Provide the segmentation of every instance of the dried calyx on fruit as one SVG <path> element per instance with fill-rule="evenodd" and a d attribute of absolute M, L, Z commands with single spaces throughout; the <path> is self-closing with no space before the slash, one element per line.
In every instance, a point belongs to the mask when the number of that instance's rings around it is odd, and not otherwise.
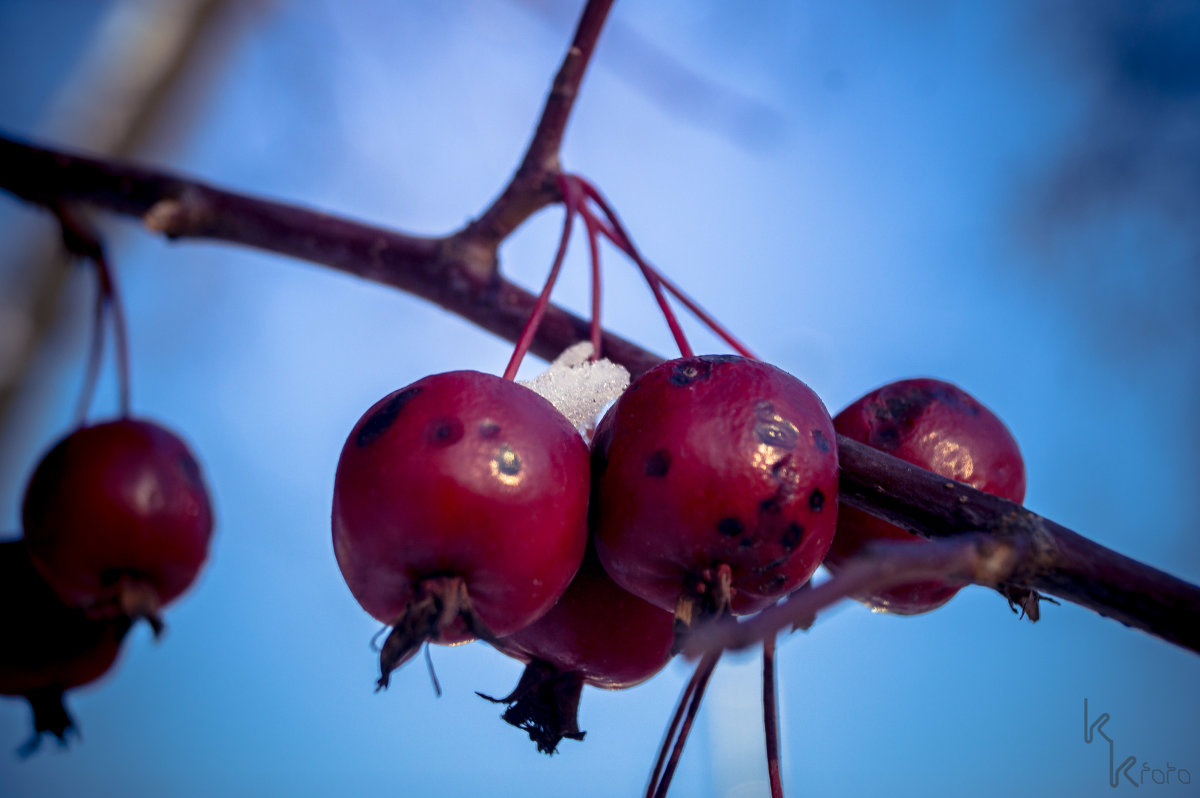
<path fill-rule="evenodd" d="M 837 510 L 837 456 L 832 422 L 820 399 L 802 382 L 774 366 L 738 356 L 699 356 L 665 362 L 639 377 L 602 419 L 593 442 L 592 519 L 598 553 L 607 571 L 620 586 L 673 613 L 681 630 L 703 617 L 754 612 L 770 604 L 808 580 L 824 556 L 833 535 Z"/>
<path fill-rule="evenodd" d="M 547 614 L 527 627 L 496 642 L 497 647 L 527 665 L 516 688 L 507 697 L 496 699 L 479 693 L 493 702 L 510 704 L 502 716 L 505 721 L 528 732 L 540 751 L 553 754 L 561 738 L 581 740 L 585 734 L 578 727 L 577 709 L 584 684 L 612 690 L 626 688 L 641 683 L 661 670 L 670 659 L 673 637 L 672 614 L 620 588 L 604 570 L 590 545 L 584 562 L 562 597 Z"/>
<path fill-rule="evenodd" d="M 209 496 L 198 463 L 185 442 L 161 425 L 143 419 L 123 418 L 77 429 L 58 442 L 41 460 L 27 485 L 22 510 L 25 537 L 33 564 L 62 601 L 95 617 L 123 617 L 147 619 L 157 634 L 163 628 L 159 612 L 192 584 L 206 558 L 213 522 Z"/>
<path fill-rule="evenodd" d="M 925 469 L 1020 504 L 1025 494 L 1025 468 L 1016 441 L 1001 420 L 969 394 L 954 385 L 934 379 L 905 379 L 882 386 L 857 400 L 837 415 L 833 423 L 839 433 Z M 925 541 L 902 528 L 854 508 L 843 508 L 825 565 L 835 574 L 848 560 L 873 541 L 887 541 L 921 543 Z M 937 580 L 926 580 L 856 597 L 878 611 L 909 615 L 926 612 L 946 604 L 964 585 Z"/>
<path fill-rule="evenodd" d="M 97 680 L 112 667 L 118 655 L 122 641 L 130 625 L 128 619 L 94 620 L 82 611 L 65 605 L 39 575 L 30 560 L 23 540 L 0 541 L 0 667 L 0 694 L 23 697 L 32 708 L 34 735 L 20 750 L 26 755 L 36 750 L 44 734 L 53 734 L 62 744 L 76 728 L 64 705 L 64 692 Z"/>
<path fill-rule="evenodd" d="M 339 566 L 353 595 L 370 615 L 394 627 L 382 647 L 379 687 L 387 686 L 390 672 L 411 657 L 424 642 L 457 643 L 477 637 L 492 640 L 523 628 L 551 609 L 578 569 L 585 547 L 589 476 L 587 448 L 576 429 L 545 398 L 509 380 L 470 370 L 431 375 L 382 398 L 357 421 L 343 448 L 335 477 L 332 518 L 333 544 Z"/>

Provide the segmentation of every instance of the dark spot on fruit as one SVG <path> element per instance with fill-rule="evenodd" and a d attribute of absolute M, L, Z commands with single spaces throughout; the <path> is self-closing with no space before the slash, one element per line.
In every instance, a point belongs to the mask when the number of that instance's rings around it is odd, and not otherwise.
<path fill-rule="evenodd" d="M 809 500 L 809 506 L 812 512 L 819 512 L 823 509 L 825 498 L 823 492 L 819 489 L 814 489 L 810 495 Z"/>
<path fill-rule="evenodd" d="M 892 391 L 875 399 L 870 405 L 874 415 L 874 421 L 871 425 L 867 443 L 873 447 L 888 451 L 894 450 L 931 404 L 937 402 L 956 407 L 965 407 L 959 396 L 940 385 L 909 384 L 901 391 Z"/>
<path fill-rule="evenodd" d="M 394 421 L 403 406 L 423 390 L 418 387 L 410 387 L 393 395 L 384 405 L 373 412 L 365 421 L 360 428 L 355 438 L 356 446 L 363 447 L 372 443 L 384 434 Z"/>
<path fill-rule="evenodd" d="M 757 538 L 750 536 L 739 539 L 739 548 L 743 549 L 747 549 L 755 546 L 758 542 Z"/>
<path fill-rule="evenodd" d="M 894 451 L 898 446 L 901 440 L 900 429 L 893 423 L 879 423 L 871 429 L 868 440 L 869 446 L 884 451 Z"/>
<path fill-rule="evenodd" d="M 805 529 L 799 524 L 792 522 L 785 531 L 781 539 L 781 544 L 785 550 L 790 551 L 794 549 L 800 542 L 803 536 Z"/>
<path fill-rule="evenodd" d="M 117 584 L 122 578 L 127 576 L 128 572 L 122 569 L 116 568 L 106 568 L 101 571 L 99 575 L 99 579 L 102 586 L 106 587 L 110 587 Z"/>
<path fill-rule="evenodd" d="M 459 441 L 463 435 L 463 425 L 460 419 L 456 417 L 444 417 L 430 421 L 425 430 L 425 439 L 430 445 L 438 447 L 447 447 Z"/>
<path fill-rule="evenodd" d="M 193 487 L 203 488 L 203 480 L 197 463 L 191 456 L 184 454 L 180 454 L 177 459 L 179 467 L 185 478 Z"/>
<path fill-rule="evenodd" d="M 832 444 L 822 431 L 818 429 L 814 429 L 812 432 L 812 436 L 815 446 L 822 452 L 829 452 L 832 448 Z"/>
<path fill-rule="evenodd" d="M 685 386 L 708 377 L 711 371 L 711 363 L 701 358 L 692 358 L 676 364 L 673 368 L 669 381 L 675 386 Z"/>
<path fill-rule="evenodd" d="M 760 501 L 759 506 L 760 512 L 765 513 L 777 513 L 781 511 L 781 498 L 777 495 Z"/>
<path fill-rule="evenodd" d="M 516 476 L 521 472 L 522 464 L 520 457 L 512 447 L 507 444 L 502 444 L 498 449 L 495 457 L 493 461 L 498 473 L 506 476 Z"/>
<path fill-rule="evenodd" d="M 777 501 L 786 502 L 793 496 L 799 487 L 800 476 L 793 463 L 790 454 L 777 462 L 772 467 L 772 476 L 778 484 L 778 490 L 775 497 Z"/>
<path fill-rule="evenodd" d="M 771 403 L 767 401 L 757 403 L 755 408 L 756 418 L 754 433 L 759 442 L 766 445 L 791 450 L 795 448 L 799 435 L 798 428 L 793 424 L 775 412 Z"/>
<path fill-rule="evenodd" d="M 759 591 L 767 594 L 777 591 L 786 581 L 786 577 L 782 574 L 775 574 L 774 576 L 760 584 Z"/>
<path fill-rule="evenodd" d="M 660 449 L 653 452 L 646 457 L 644 461 L 644 472 L 646 476 L 655 477 L 664 477 L 668 472 L 671 465 L 671 458 L 668 451 Z"/>
<path fill-rule="evenodd" d="M 480 436 L 485 439 L 492 439 L 498 436 L 500 432 L 500 426 L 492 420 L 485 420 L 480 425 L 478 429 Z"/>
<path fill-rule="evenodd" d="M 727 517 L 720 520 L 717 524 L 717 529 L 720 534 L 731 537 L 741 535 L 744 531 L 744 527 L 741 521 L 736 517 Z"/>
<path fill-rule="evenodd" d="M 759 575 L 763 575 L 771 572 L 787 563 L 791 556 L 791 552 L 786 554 L 763 565 L 754 568 L 753 572 Z"/>

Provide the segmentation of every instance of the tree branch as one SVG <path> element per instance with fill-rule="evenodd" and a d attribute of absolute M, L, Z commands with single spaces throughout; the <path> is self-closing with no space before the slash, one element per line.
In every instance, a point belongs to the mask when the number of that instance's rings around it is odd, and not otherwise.
<path fill-rule="evenodd" d="M 1075 603 L 1189 649 L 1200 653 L 1200 588 L 1110 550 L 1015 503 L 915 467 L 839 435 L 840 486 L 839 500 L 929 538 L 939 538 L 981 530 L 1022 550 L 1022 556 L 999 588 L 1033 589 Z"/>
<path fill-rule="evenodd" d="M 786 600 L 743 621 L 728 617 L 707 624 L 689 634 L 684 654 L 694 657 L 717 654 L 726 650 L 742 650 L 771 639 L 789 627 L 808 629 L 821 611 L 846 598 L 871 594 L 903 584 L 932 579 L 961 584 L 972 583 L 997 586 L 1011 576 L 1023 557 L 1021 549 L 986 533 L 976 532 L 919 546 L 894 541 L 873 543 L 830 579 L 816 586 L 807 585 L 791 594 Z"/>
<path fill-rule="evenodd" d="M 561 169 L 559 155 L 566 126 L 587 67 L 614 0 L 589 0 L 582 13 L 571 44 L 557 73 L 532 138 L 520 165 L 500 195 L 482 215 L 464 229 L 463 235 L 494 251 L 500 242 L 540 209 L 561 199 L 555 180 Z"/>

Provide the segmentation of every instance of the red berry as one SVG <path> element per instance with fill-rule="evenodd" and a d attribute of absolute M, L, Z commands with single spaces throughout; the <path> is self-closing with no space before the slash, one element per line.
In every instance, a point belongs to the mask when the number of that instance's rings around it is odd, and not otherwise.
<path fill-rule="evenodd" d="M 577 710 L 583 684 L 614 690 L 635 686 L 657 673 L 670 660 L 674 635 L 672 614 L 622 589 L 608 576 L 590 545 L 585 560 L 564 594 L 548 613 L 527 627 L 497 642 L 500 649 L 528 664 L 514 692 L 499 701 L 511 705 L 502 716 L 508 723 L 526 730 L 542 752 L 554 753 L 561 738 L 581 740 L 585 734 L 578 729 Z"/>
<path fill-rule="evenodd" d="M 332 520 L 335 555 L 351 592 L 369 614 L 395 627 L 382 652 L 380 686 L 386 686 L 389 672 L 413 654 L 425 640 L 450 644 L 482 636 L 490 639 L 515 632 L 543 615 L 561 595 L 580 565 L 585 546 L 589 476 L 588 449 L 576 430 L 547 400 L 521 385 L 485 373 L 462 371 L 431 375 L 378 401 L 354 426 L 342 451 L 335 479 Z"/>
<path fill-rule="evenodd" d="M 925 469 L 1019 503 L 1025 494 L 1025 466 L 1014 438 L 1001 420 L 973 397 L 952 384 L 932 379 L 907 379 L 885 385 L 860 398 L 838 414 L 833 423 L 839 433 Z M 872 541 L 925 542 L 902 528 L 850 507 L 842 509 L 826 565 L 835 573 L 843 563 Z M 901 614 L 918 614 L 944 605 L 963 586 L 935 580 L 898 586 L 874 595 L 859 598 L 877 610 Z"/>
<path fill-rule="evenodd" d="M 593 444 L 593 519 L 599 557 L 617 584 L 665 609 L 675 610 L 682 624 L 690 623 L 693 608 L 704 614 L 731 611 L 739 614 L 759 610 L 804 583 L 820 563 L 833 536 L 837 507 L 837 456 L 833 426 L 821 401 L 806 385 L 780 369 L 758 361 L 732 356 L 705 356 L 668 361 L 641 375 L 600 422 Z"/>
<path fill-rule="evenodd" d="M 102 621 L 90 619 L 83 611 L 69 607 L 62 603 L 33 567 L 23 540 L 0 541 L 0 668 L 0 694 L 24 697 L 32 707 L 35 735 L 23 749 L 29 753 L 36 748 L 42 734 L 51 733 L 63 742 L 74 725 L 63 703 L 64 691 L 95 681 L 110 669 L 117 657 L 121 642 L 129 626 L 127 618 Z"/>
<path fill-rule="evenodd" d="M 39 464 L 27 486 L 23 507 L 23 526 L 33 564 L 64 602 L 97 615 L 144 617 L 159 629 L 158 612 L 191 585 L 205 560 L 213 524 L 209 496 L 197 462 L 187 445 L 169 430 L 148 420 L 124 418 L 75 430 L 55 445 Z"/>

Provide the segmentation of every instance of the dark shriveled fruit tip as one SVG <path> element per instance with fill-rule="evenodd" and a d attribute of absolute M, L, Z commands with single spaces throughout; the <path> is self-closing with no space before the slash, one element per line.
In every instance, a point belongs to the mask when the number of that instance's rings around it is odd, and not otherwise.
<path fill-rule="evenodd" d="M 717 524 L 717 530 L 722 536 L 735 537 L 742 535 L 745 530 L 741 521 L 736 517 L 723 517 Z"/>
<path fill-rule="evenodd" d="M 674 639 L 670 653 L 677 654 L 684 649 L 690 632 L 698 625 L 730 614 L 733 595 L 733 578 L 731 566 L 726 563 L 719 563 L 712 567 L 701 569 L 699 573 L 688 575 L 677 600 L 674 615 Z"/>
<path fill-rule="evenodd" d="M 21 745 L 16 752 L 20 758 L 27 758 L 38 751 L 44 734 L 52 734 L 58 741 L 60 746 L 66 746 L 69 736 L 80 737 L 78 729 L 65 706 L 63 689 L 59 687 L 45 687 L 27 693 L 24 697 L 29 704 L 32 712 L 34 732 L 30 739 Z"/>
<path fill-rule="evenodd" d="M 412 658 L 425 642 L 438 639 L 443 631 L 461 620 L 475 637 L 494 643 L 496 638 L 479 619 L 473 608 L 464 580 L 456 576 L 439 576 L 425 579 L 418 585 L 415 595 L 396 620 L 380 651 L 380 676 L 376 684 L 376 692 L 388 687 L 391 672 Z"/>
<path fill-rule="evenodd" d="M 658 449 L 646 456 L 643 465 L 643 469 L 646 476 L 655 477 L 662 477 L 667 475 L 671 465 L 671 457 L 669 452 L 663 449 Z"/>
<path fill-rule="evenodd" d="M 551 755 L 557 752 L 557 745 L 562 739 L 583 740 L 586 733 L 579 730 L 577 717 L 583 684 L 583 678 L 577 673 L 560 671 L 550 664 L 535 658 L 525 668 L 517 686 L 509 695 L 499 699 L 477 692 L 479 696 L 494 703 L 503 703 L 509 705 L 501 716 L 504 721 L 528 733 L 540 752 Z"/>
<path fill-rule="evenodd" d="M 363 447 L 371 444 L 384 434 L 394 421 L 403 406 L 420 393 L 422 389 L 418 387 L 410 387 L 395 394 L 385 404 L 369 416 L 360 428 L 355 438 L 356 447 Z"/>

